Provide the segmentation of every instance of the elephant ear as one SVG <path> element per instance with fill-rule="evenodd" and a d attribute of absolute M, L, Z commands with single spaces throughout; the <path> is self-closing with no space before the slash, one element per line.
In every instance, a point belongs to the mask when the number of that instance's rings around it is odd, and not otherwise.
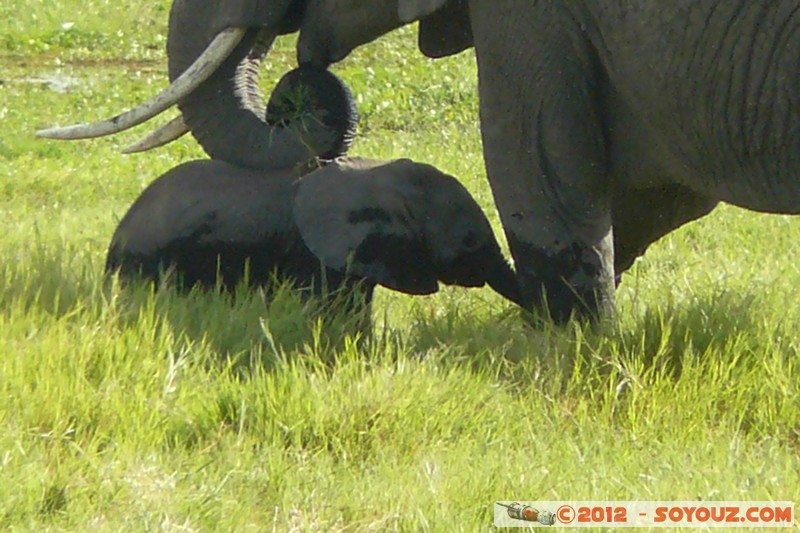
<path fill-rule="evenodd" d="M 409 23 L 426 17 L 444 6 L 448 0 L 398 0 L 398 15 L 400 20 L 405 23 Z"/>
<path fill-rule="evenodd" d="M 438 58 L 453 55 L 473 46 L 474 44 L 468 7 L 468 0 L 449 0 L 442 8 L 434 12 L 424 19 L 420 20 L 418 34 L 418 45 L 421 52 L 426 56 L 432 58 Z"/>
<path fill-rule="evenodd" d="M 326 267 L 380 284 L 392 289 L 411 294 L 430 294 L 439 290 L 436 276 L 423 234 L 423 220 L 417 212 L 425 201 L 421 186 L 411 173 L 412 163 L 406 159 L 388 163 L 357 159 L 341 159 L 301 178 L 293 209 L 294 219 L 305 244 Z"/>
<path fill-rule="evenodd" d="M 444 57 L 458 53 L 474 45 L 468 8 L 468 0 L 398 0 L 398 15 L 401 21 L 409 23 L 419 19 L 419 48 L 422 53 L 431 58 Z"/>

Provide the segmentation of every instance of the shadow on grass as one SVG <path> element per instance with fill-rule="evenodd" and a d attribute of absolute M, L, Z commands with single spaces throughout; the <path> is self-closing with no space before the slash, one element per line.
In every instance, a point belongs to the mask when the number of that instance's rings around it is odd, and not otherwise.
<path fill-rule="evenodd" d="M 778 350 L 797 355 L 798 346 L 793 340 L 791 320 L 781 316 L 781 310 L 770 310 L 767 302 L 754 294 L 722 290 L 695 296 L 685 301 L 647 307 L 639 316 L 620 308 L 622 315 L 610 323 L 592 324 L 573 320 L 563 325 L 513 309 L 487 314 L 475 310 L 473 305 L 462 306 L 454 305 L 427 314 L 419 313 L 414 317 L 410 334 L 412 353 L 424 358 L 436 352 L 444 364 L 467 364 L 477 372 L 495 374 L 502 379 L 529 383 L 532 377 L 554 379 L 566 387 L 576 372 L 596 374 L 601 377 L 619 370 L 620 365 L 635 363 L 641 370 L 675 379 L 680 377 L 688 360 L 753 366 L 759 364 L 765 351 Z"/>
<path fill-rule="evenodd" d="M 728 357 L 755 365 L 765 349 L 779 349 L 796 354 L 797 349 L 788 319 L 781 319 L 781 310 L 771 310 L 772 316 L 765 316 L 770 304 L 753 292 L 716 291 L 646 307 L 638 316 L 629 311 L 612 324 L 592 325 L 573 321 L 561 326 L 542 319 L 534 329 L 519 309 L 505 307 L 498 313 L 496 305 L 482 299 L 479 292 L 457 293 L 461 296 L 434 308 L 418 306 L 400 332 L 391 326 L 371 328 L 369 313 L 342 313 L 339 299 L 332 305 L 313 298 L 304 298 L 284 284 L 268 294 L 263 290 L 240 287 L 232 294 L 194 289 L 185 295 L 169 287 L 156 289 L 148 282 L 120 285 L 116 279 L 105 276 L 93 251 L 64 245 L 34 249 L 6 259 L 1 266 L 0 310 L 15 307 L 22 313 L 42 313 L 59 318 L 88 313 L 93 321 L 107 321 L 118 332 L 127 328 L 167 329 L 181 343 L 208 345 L 217 356 L 244 368 L 258 365 L 268 369 L 289 356 L 315 358 L 329 365 L 346 343 L 356 340 L 363 348 L 365 358 L 391 344 L 415 358 L 434 358 L 446 365 L 464 365 L 477 372 L 522 382 L 537 376 L 567 383 L 575 372 L 587 368 L 600 375 L 630 360 L 673 378 L 679 377 L 688 358 Z"/>
<path fill-rule="evenodd" d="M 115 276 L 107 281 L 107 290 L 118 294 L 134 323 L 149 313 L 161 318 L 175 337 L 184 339 L 190 343 L 207 345 L 214 354 L 210 364 L 222 363 L 235 369 L 244 376 L 255 368 L 270 370 L 282 362 L 305 359 L 328 365 L 335 362 L 336 354 L 350 342 L 359 343 L 369 335 L 369 308 L 356 306 L 355 310 L 349 309 L 344 293 L 332 293 L 323 299 L 307 295 L 305 291 L 296 290 L 287 282 L 278 282 L 269 290 L 241 285 L 233 293 L 195 288 L 188 292 L 177 291 L 173 286 L 154 287 L 150 282 L 127 282 L 121 286 Z"/>
<path fill-rule="evenodd" d="M 94 250 L 61 244 L 38 247 L 5 255 L 0 267 L 0 311 L 33 317 L 36 322 L 69 321 L 91 323 L 117 337 L 130 330 L 146 337 L 170 335 L 178 352 L 202 345 L 215 355 L 217 361 L 243 368 L 256 365 L 271 369 L 277 361 L 298 354 L 330 361 L 348 341 L 364 339 L 369 328 L 369 313 L 362 310 L 344 312 L 343 294 L 330 294 L 325 300 L 303 296 L 284 282 L 268 293 L 262 289 L 239 287 L 232 294 L 221 291 L 195 289 L 184 293 L 168 285 L 156 287 L 151 282 L 141 281 L 120 282 L 117 277 L 104 274 Z"/>

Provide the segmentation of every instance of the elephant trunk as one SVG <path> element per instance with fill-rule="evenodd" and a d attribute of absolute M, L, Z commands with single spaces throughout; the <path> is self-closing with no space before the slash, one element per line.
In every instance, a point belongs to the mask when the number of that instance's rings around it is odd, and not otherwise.
<path fill-rule="evenodd" d="M 220 1 L 198 4 L 196 0 L 175 0 L 170 13 L 167 47 L 170 80 L 174 81 L 196 60 L 219 32 L 228 27 L 249 27 L 241 41 L 213 74 L 178 103 L 184 122 L 210 157 L 243 167 L 261 169 L 287 168 L 317 157 L 336 157 L 346 151 L 354 124 L 349 124 L 346 131 L 336 130 L 341 120 L 332 122 L 322 116 L 287 124 L 282 122 L 274 125 L 268 124 L 264 102 L 258 87 L 258 71 L 261 60 L 268 51 L 277 35 L 297 30 L 304 6 L 302 1 L 285 2 L 281 5 L 275 0 L 269 5 L 262 1 L 234 8 Z"/>
<path fill-rule="evenodd" d="M 484 221 L 491 241 L 469 252 L 462 252 L 442 263 L 440 255 L 436 268 L 438 280 L 448 285 L 458 285 L 468 287 L 478 287 L 487 284 L 502 296 L 517 304 L 522 306 L 522 297 L 518 277 L 514 270 L 505 259 L 499 246 L 492 236 L 488 221 Z M 445 249 L 441 244 L 437 249 Z"/>
<path fill-rule="evenodd" d="M 522 296 L 518 279 L 516 273 L 501 254 L 500 256 L 489 269 L 487 273 L 487 281 L 490 287 L 498 293 L 518 305 L 523 306 Z"/>

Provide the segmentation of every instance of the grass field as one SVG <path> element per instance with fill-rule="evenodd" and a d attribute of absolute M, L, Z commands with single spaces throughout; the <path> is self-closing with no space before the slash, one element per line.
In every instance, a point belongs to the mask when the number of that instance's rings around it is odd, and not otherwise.
<path fill-rule="evenodd" d="M 267 302 L 261 295 L 153 294 L 146 286 L 123 290 L 102 276 L 104 254 L 116 223 L 143 188 L 166 169 L 203 154 L 190 137 L 147 155 L 123 156 L 117 150 L 143 133 L 145 128 L 110 139 L 65 143 L 35 139 L 35 129 L 111 116 L 165 86 L 164 40 L 168 1 L 140 2 L 133 6 L 98 0 L 4 0 L 0 12 L 0 429 L 0 529 L 16 531 L 333 531 L 491 530 L 494 500 L 800 500 L 800 218 L 757 214 L 726 206 L 662 240 L 626 275 L 618 295 L 619 319 L 601 331 L 575 324 L 531 330 L 512 307 L 488 290 L 444 289 L 434 296 L 414 298 L 378 290 L 372 337 L 360 339 L 340 320 L 326 320 L 288 291 Z M 362 49 L 336 68 L 356 93 L 362 117 L 360 135 L 350 154 L 383 158 L 406 156 L 433 164 L 461 178 L 502 233 L 484 176 L 477 119 L 476 75 L 472 52 L 432 63 L 417 52 L 411 28 Z M 266 88 L 292 66 L 292 40 L 284 38 L 271 55 L 263 78 Z"/>

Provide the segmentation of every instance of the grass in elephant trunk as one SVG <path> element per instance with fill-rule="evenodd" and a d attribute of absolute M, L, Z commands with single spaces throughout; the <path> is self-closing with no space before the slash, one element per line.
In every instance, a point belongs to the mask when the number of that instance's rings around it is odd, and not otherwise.
<path fill-rule="evenodd" d="M 358 114 L 352 93 L 345 83 L 330 71 L 309 65 L 305 65 L 291 70 L 284 74 L 272 90 L 266 106 L 265 118 L 268 125 L 283 128 L 293 128 L 305 136 L 316 126 L 325 126 L 337 136 L 337 141 L 332 143 L 331 148 L 317 155 L 322 159 L 331 159 L 346 154 L 355 136 L 358 120 Z"/>
<path fill-rule="evenodd" d="M 105 250 L 118 219 L 146 185 L 171 166 L 203 154 L 189 137 L 152 154 L 123 157 L 115 151 L 133 137 L 66 144 L 34 140 L 31 133 L 41 126 L 106 116 L 166 84 L 163 72 L 130 69 L 106 60 L 137 53 L 110 40 L 82 49 L 63 42 L 39 58 L 38 36 L 57 31 L 67 12 L 85 35 L 104 35 L 100 20 L 123 20 L 127 6 L 67 1 L 52 7 L 53 12 L 0 31 L 0 42 L 14 42 L 13 57 L 0 52 L 0 115 L 7 133 L 0 138 L 0 214 L 4 227 L 0 241 L 0 529 L 77 531 L 133 529 L 200 530 L 485 530 L 492 521 L 492 502 L 501 499 L 691 499 L 800 501 L 800 342 L 798 338 L 800 283 L 800 218 L 760 215 L 726 207 L 657 243 L 624 279 L 618 295 L 619 319 L 604 332 L 576 324 L 529 331 L 510 306 L 488 290 L 445 289 L 435 296 L 415 298 L 379 291 L 375 301 L 374 334 L 369 340 L 350 335 L 347 322 L 325 323 L 291 293 L 283 292 L 270 303 L 257 294 L 228 298 L 212 294 L 151 293 L 145 286 L 124 291 L 101 276 Z M 474 63 L 470 55 L 429 63 L 415 52 L 414 32 L 403 32 L 367 47 L 336 69 L 359 99 L 362 132 L 351 153 L 380 158 L 411 156 L 459 176 L 487 212 L 499 236 L 500 228 L 483 172 L 477 123 Z M 157 2 L 145 22 L 126 25 L 125 42 L 156 43 L 164 30 L 166 2 Z M 264 79 L 265 87 L 293 67 L 291 39 L 279 41 Z M 53 73 L 77 80 L 65 93 L 31 81 Z M 82 64 L 54 63 L 54 57 L 78 57 Z"/>
<path fill-rule="evenodd" d="M 276 100 L 272 109 L 267 109 L 267 123 L 271 125 L 279 125 L 284 127 L 297 122 L 303 122 L 314 115 L 308 111 L 315 106 L 315 102 L 309 88 L 304 86 L 300 85 L 282 93 Z"/>

